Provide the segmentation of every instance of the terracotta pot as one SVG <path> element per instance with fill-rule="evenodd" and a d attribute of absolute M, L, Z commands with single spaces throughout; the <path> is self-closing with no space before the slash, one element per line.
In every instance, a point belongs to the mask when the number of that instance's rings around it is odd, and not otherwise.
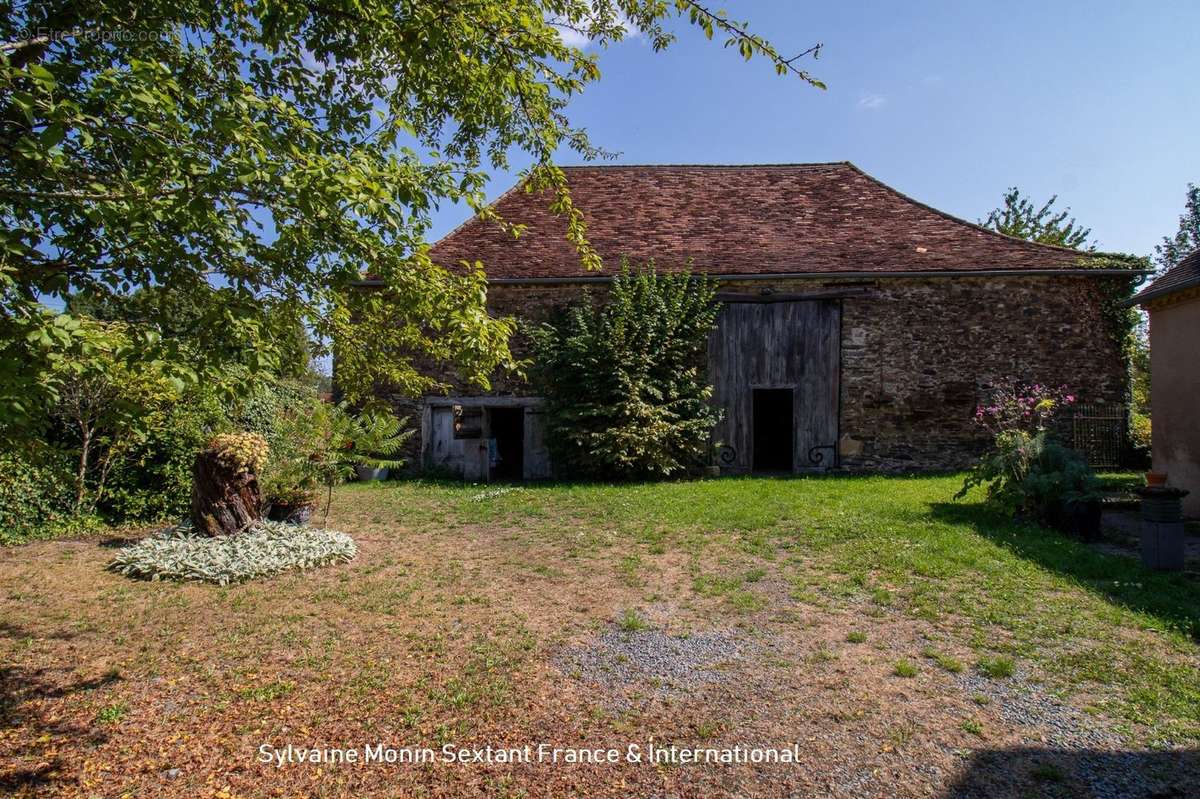
<path fill-rule="evenodd" d="M 1165 486 L 1168 477 L 1167 473 L 1151 472 L 1146 472 L 1145 477 L 1146 485 L 1152 487 Z"/>

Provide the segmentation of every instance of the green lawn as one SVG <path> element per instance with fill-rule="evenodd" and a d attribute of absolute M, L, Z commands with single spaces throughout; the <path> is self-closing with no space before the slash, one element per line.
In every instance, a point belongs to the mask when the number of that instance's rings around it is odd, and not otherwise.
<path fill-rule="evenodd" d="M 787 581 L 790 599 L 827 608 L 862 600 L 934 623 L 946 636 L 967 643 L 985 665 L 993 657 L 1008 657 L 1063 696 L 1077 695 L 1129 723 L 1124 732 L 1143 744 L 1200 741 L 1200 584 L 1192 577 L 1151 573 L 1133 559 L 1104 554 L 1061 535 L 1001 517 L 978 502 L 979 496 L 952 501 L 962 476 L 898 477 L 839 477 L 753 478 L 641 485 L 552 484 L 505 488 L 427 481 L 346 486 L 338 500 L 341 505 L 363 504 L 362 513 L 386 513 L 402 507 L 406 524 L 453 529 L 470 525 L 504 527 L 535 539 L 567 544 L 567 558 L 592 561 L 621 581 L 653 589 L 653 562 L 671 553 L 684 553 L 694 593 L 722 597 L 730 615 L 761 609 L 771 601 L 754 588 L 766 573 Z M 1116 486 L 1136 485 L 1136 475 L 1116 472 L 1105 479 Z M 557 564 L 545 563 L 532 568 L 554 570 Z"/>

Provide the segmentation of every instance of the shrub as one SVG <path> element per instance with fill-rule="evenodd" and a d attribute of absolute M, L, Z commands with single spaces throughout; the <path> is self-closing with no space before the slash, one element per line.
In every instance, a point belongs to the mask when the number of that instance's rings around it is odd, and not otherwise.
<path fill-rule="evenodd" d="M 309 386 L 294 380 L 278 380 L 261 384 L 234 410 L 233 419 L 238 428 L 259 434 L 267 440 L 271 455 L 259 476 L 265 503 L 296 507 L 315 503 L 321 484 L 310 461 L 318 440 L 323 438 L 324 421 L 326 416 L 315 390 Z"/>
<path fill-rule="evenodd" d="M 312 407 L 296 409 L 281 416 L 279 446 L 264 473 L 262 484 L 266 502 L 292 506 L 315 502 L 318 490 L 325 489 L 327 497 L 325 512 L 327 517 L 334 486 L 349 478 L 357 465 L 397 468 L 404 462 L 394 457 L 415 431 L 407 427 L 408 417 L 401 419 L 384 409 L 369 409 L 353 415 L 344 402 L 335 405 L 317 402 Z"/>
<path fill-rule="evenodd" d="M 114 466 L 101 507 L 107 517 L 116 521 L 149 521 L 180 517 L 186 513 L 190 500 L 193 464 L 196 455 L 214 435 L 228 429 L 230 425 L 227 408 L 214 391 L 194 388 L 176 402 L 159 409 L 146 422 L 146 435 L 132 446 L 125 457 Z"/>
<path fill-rule="evenodd" d="M 982 486 L 986 488 L 986 500 L 1012 514 L 1019 511 L 1023 504 L 1022 485 L 1046 441 L 1046 433 L 1030 434 L 1019 429 L 999 433 L 995 436 L 993 449 L 983 455 L 967 476 L 955 499 L 963 498 L 974 488 Z"/>
<path fill-rule="evenodd" d="M 651 264 L 635 274 L 627 264 L 613 282 L 606 304 L 585 302 L 570 309 L 558 324 L 541 326 L 533 332 L 535 344 L 534 380 L 546 400 L 547 442 L 557 467 L 567 474 L 589 477 L 633 479 L 662 478 L 693 471 L 706 463 L 712 429 L 719 420 L 719 411 L 709 403 L 712 389 L 707 380 L 705 358 L 707 339 L 719 312 L 714 282 L 687 274 L 658 275 Z"/>
<path fill-rule="evenodd" d="M 975 421 L 995 436 L 1018 431 L 1031 435 L 1048 430 L 1057 413 L 1064 407 L 1073 404 L 1076 398 L 1065 386 L 1055 389 L 1038 384 L 1008 384 L 993 389 L 991 402 L 976 407 Z"/>
<path fill-rule="evenodd" d="M 150 521 L 181 517 L 186 514 L 190 500 L 194 458 L 214 436 L 233 429 L 258 434 L 267 441 L 270 454 L 265 470 L 269 472 L 271 462 L 288 454 L 289 438 L 295 433 L 287 427 L 286 420 L 319 404 L 315 389 L 297 380 L 266 378 L 254 384 L 245 396 L 232 400 L 215 387 L 199 386 L 191 388 L 178 402 L 166 404 L 146 419 L 146 434 L 130 447 L 125 457 L 114 465 L 101 507 L 106 517 L 115 521 Z"/>
<path fill-rule="evenodd" d="M 1020 488 L 1022 506 L 1025 511 L 1044 523 L 1054 522 L 1058 513 L 1072 504 L 1090 502 L 1100 498 L 1099 484 L 1092 470 L 1082 455 L 1075 451 L 1062 446 L 1051 439 L 1044 442 Z"/>
<path fill-rule="evenodd" d="M 19 543 L 35 538 L 47 537 L 57 532 L 70 520 L 73 497 L 70 487 L 71 479 L 64 464 L 56 464 L 52 457 L 35 458 L 30 453 L 4 452 L 0 455 L 0 544 L 7 545 Z"/>
<path fill-rule="evenodd" d="M 1148 468 L 1150 464 L 1151 432 L 1151 398 L 1150 355 L 1148 341 L 1144 329 L 1140 335 L 1133 336 L 1130 357 L 1130 408 L 1129 431 L 1131 451 L 1130 465 L 1139 464 Z"/>
<path fill-rule="evenodd" d="M 1151 462 L 1152 423 L 1150 415 L 1135 410 L 1130 413 L 1129 425 L 1130 453 L 1128 466 L 1148 468 Z"/>
<path fill-rule="evenodd" d="M 1049 430 L 1056 411 L 1074 402 L 1074 397 L 1063 388 L 1051 389 L 1035 385 L 1028 387 L 1005 387 L 998 390 L 992 402 L 978 407 L 975 416 L 978 423 L 993 434 L 993 449 L 985 454 L 969 474 L 955 499 L 963 498 L 974 487 L 986 486 L 987 501 L 1011 513 L 1023 513 L 1044 523 L 1053 522 L 1071 503 L 1091 501 L 1099 497 L 1098 482 L 1083 456 L 1055 442 Z"/>
<path fill-rule="evenodd" d="M 73 454 L 76 464 L 73 474 L 75 496 L 72 507 L 76 514 L 92 515 L 103 501 L 113 469 L 128 460 L 130 452 L 147 438 L 155 413 L 180 402 L 180 381 L 167 376 L 161 361 L 140 359 L 136 354 L 142 342 L 138 334 L 123 323 L 103 323 L 92 320 L 79 324 L 80 338 L 69 355 L 57 360 L 46 377 L 46 399 L 47 443 Z"/>
<path fill-rule="evenodd" d="M 306 569 L 338 562 L 348 562 L 356 556 L 358 550 L 352 539 L 343 533 L 330 530 L 300 527 L 279 522 L 265 521 L 238 535 L 209 537 L 195 534 L 189 523 L 169 528 L 121 550 L 109 565 L 111 570 L 131 577 L 154 580 L 202 581 L 224 585 L 267 576 L 291 569 Z"/>
<path fill-rule="evenodd" d="M 310 414 L 320 401 L 314 388 L 297 380 L 269 380 L 256 384 L 247 396 L 235 405 L 230 415 L 231 425 L 237 429 L 260 434 L 266 439 L 272 452 L 282 452 L 286 447 L 287 441 L 294 433 L 289 427 L 289 419 Z"/>
<path fill-rule="evenodd" d="M 970 473 L 955 498 L 962 498 L 975 486 L 986 485 L 987 500 L 1009 513 L 1021 513 L 1044 523 L 1053 523 L 1062 510 L 1073 503 L 1092 501 L 1099 498 L 1099 484 L 1091 468 L 1080 454 L 1056 443 L 1045 431 L 1032 435 L 1017 430 L 997 436 L 995 449 L 983 457 Z"/>

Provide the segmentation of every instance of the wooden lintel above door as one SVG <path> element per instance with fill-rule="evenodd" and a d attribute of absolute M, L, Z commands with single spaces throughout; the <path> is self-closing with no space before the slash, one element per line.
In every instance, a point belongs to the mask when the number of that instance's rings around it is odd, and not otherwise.
<path fill-rule="evenodd" d="M 876 289 L 869 287 L 848 287 L 836 289 L 820 290 L 801 293 L 787 293 L 770 291 L 751 293 L 718 292 L 715 297 L 719 302 L 728 303 L 773 303 L 852 298 L 870 299 L 876 295 Z"/>

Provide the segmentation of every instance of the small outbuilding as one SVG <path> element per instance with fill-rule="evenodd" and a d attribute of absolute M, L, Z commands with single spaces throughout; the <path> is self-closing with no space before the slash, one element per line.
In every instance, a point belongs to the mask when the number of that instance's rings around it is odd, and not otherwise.
<path fill-rule="evenodd" d="M 1167 474 L 1169 486 L 1189 491 L 1182 504 L 1185 516 L 1200 519 L 1200 250 L 1162 274 L 1133 298 L 1133 302 L 1140 305 L 1148 312 L 1151 366 L 1152 459 L 1154 471 Z"/>

